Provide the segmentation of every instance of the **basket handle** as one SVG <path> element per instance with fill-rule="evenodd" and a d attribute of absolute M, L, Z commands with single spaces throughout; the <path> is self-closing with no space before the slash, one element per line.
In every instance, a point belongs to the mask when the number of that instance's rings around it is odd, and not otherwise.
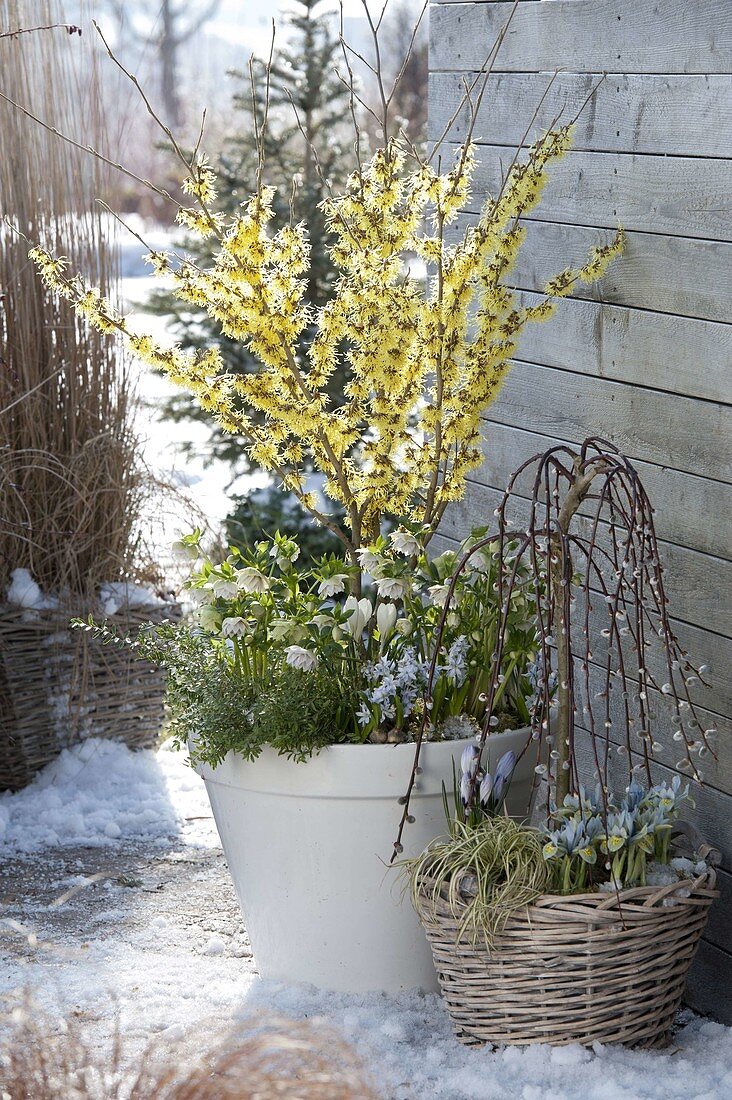
<path fill-rule="evenodd" d="M 721 863 L 721 851 L 705 842 L 702 835 L 696 826 L 691 821 L 679 820 L 674 825 L 672 829 L 672 840 L 682 837 L 685 841 L 685 845 L 692 855 L 696 855 L 710 866 L 718 867 Z"/>

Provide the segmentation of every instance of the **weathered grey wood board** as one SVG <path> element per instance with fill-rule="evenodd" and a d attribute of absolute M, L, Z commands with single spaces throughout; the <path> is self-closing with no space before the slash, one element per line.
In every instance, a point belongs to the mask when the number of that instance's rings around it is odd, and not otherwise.
<path fill-rule="evenodd" d="M 698 1011 L 728 1024 L 732 1021 L 732 1016 L 729 1010 L 730 990 L 732 986 L 732 954 L 723 950 L 705 938 L 701 942 L 689 975 L 685 1001 Z M 719 901 L 716 906 L 722 906 Z"/>
<path fill-rule="evenodd" d="M 472 134 L 474 142 L 513 145 L 521 143 L 540 102 L 544 98 L 528 136 L 529 142 L 556 120 L 571 121 L 586 103 L 574 127 L 574 149 L 581 150 L 703 157 L 728 157 L 732 144 L 732 112 L 726 75 L 676 75 L 614 74 L 603 79 L 595 73 L 554 72 L 554 64 L 548 72 L 492 73 L 485 82 L 485 92 Z M 459 143 L 467 136 L 468 110 L 464 103 L 465 81 L 472 85 L 477 73 L 431 71 L 429 89 L 429 133 L 434 142 L 442 137 Z"/>
<path fill-rule="evenodd" d="M 527 326 L 523 333 L 518 358 L 523 360 L 657 389 L 686 396 L 724 402 L 729 399 L 729 380 L 732 369 L 732 325 L 569 298 L 558 302 L 554 316 L 548 321 Z M 521 297 L 527 302 L 540 300 L 536 293 L 526 292 Z"/>
<path fill-rule="evenodd" d="M 554 438 L 579 442 L 588 435 L 599 435 L 613 442 L 632 459 L 639 459 L 721 481 L 732 482 L 732 410 L 715 402 L 701 401 L 531 363 L 516 362 L 507 377 L 498 399 L 489 411 L 490 418 L 500 423 L 515 425 Z"/>
<path fill-rule="evenodd" d="M 555 0 L 551 3 L 522 3 L 517 6 L 494 69 L 513 71 L 538 71 L 562 68 L 585 72 L 658 73 L 728 73 L 732 71 L 732 7 L 717 0 L 654 0 L 653 5 L 632 0 Z M 511 12 L 513 3 L 466 3 L 432 4 L 430 22 L 430 65 L 435 69 L 480 70 Z"/>
<path fill-rule="evenodd" d="M 540 204 L 527 218 L 614 229 L 619 223 L 627 230 L 732 241 L 732 160 L 683 157 L 664 158 L 635 154 L 571 151 L 550 167 L 549 179 Z M 528 152 L 517 153 L 517 147 L 505 145 L 482 145 L 477 148 L 477 160 L 469 209 L 479 211 L 487 195 L 496 195 L 508 168 L 517 158 L 519 163 L 528 161 Z M 459 145 L 448 144 L 444 147 L 451 163 L 455 160 Z"/>
<path fill-rule="evenodd" d="M 721 900 L 714 911 L 689 982 L 689 1003 L 732 1024 L 732 444 L 732 2 L 669 0 L 524 0 L 519 5 L 491 74 L 472 133 L 479 157 L 471 211 L 450 230 L 456 238 L 474 218 L 486 194 L 496 189 L 502 163 L 561 115 L 566 122 L 588 101 L 575 125 L 573 150 L 554 168 L 541 205 L 527 217 L 527 242 L 511 279 L 524 299 L 534 300 L 546 280 L 566 266 L 580 266 L 591 247 L 605 240 L 618 222 L 627 230 L 627 251 L 597 286 L 576 287 L 548 324 L 528 327 L 503 390 L 484 418 L 486 464 L 470 478 L 466 499 L 448 512 L 435 549 L 451 547 L 477 523 L 490 523 L 511 472 L 527 458 L 558 442 L 576 444 L 592 433 L 611 440 L 635 462 L 656 508 L 656 525 L 667 570 L 673 629 L 696 662 L 708 665 L 708 684 L 690 688 L 702 722 L 718 729 L 717 759 L 704 759 L 705 786 L 697 794 L 696 820 L 704 834 L 723 851 L 725 869 L 720 875 Z M 439 0 L 431 5 L 430 133 L 445 166 L 467 133 L 468 113 L 461 100 L 513 6 L 509 3 Z M 661 743 L 654 769 L 671 777 L 677 744 L 663 737 L 665 698 L 652 689 L 648 699 Z M 590 619 L 590 694 L 603 685 L 606 642 L 598 615 Z M 519 482 L 512 514 L 526 521 L 529 492 L 525 477 Z M 621 739 L 621 701 L 610 700 L 611 742 Z M 648 666 L 661 684 L 667 680 L 659 647 L 648 652 Z"/>
<path fill-rule="evenodd" d="M 603 279 L 592 285 L 577 284 L 572 297 L 608 302 L 727 323 L 732 315 L 732 243 L 628 231 L 622 260 L 612 265 Z M 581 267 L 593 248 L 607 243 L 613 238 L 609 230 L 540 221 L 537 217 L 528 224 L 527 241 L 512 275 L 512 282 L 521 289 L 541 291 L 548 280 L 566 267 Z M 463 234 L 468 215 L 460 217 L 450 228 L 450 240 Z"/>
<path fill-rule="evenodd" d="M 732 488 L 724 483 L 642 461 L 634 461 L 656 513 L 654 517 L 658 536 L 665 541 L 732 560 Z M 477 480 L 488 486 L 503 490 L 514 471 L 529 459 L 557 444 L 561 438 L 532 432 L 529 426 L 499 423 L 492 419 L 493 410 L 489 409 L 485 423 L 484 434 L 485 464 L 478 473 Z M 528 496 L 529 474 L 519 477 L 517 484 L 520 495 Z M 696 511 L 700 504 L 707 519 L 705 523 L 699 523 Z M 578 439 L 568 439 L 569 443 L 578 443 Z M 586 514 L 586 509 L 581 507 L 580 514 Z"/>

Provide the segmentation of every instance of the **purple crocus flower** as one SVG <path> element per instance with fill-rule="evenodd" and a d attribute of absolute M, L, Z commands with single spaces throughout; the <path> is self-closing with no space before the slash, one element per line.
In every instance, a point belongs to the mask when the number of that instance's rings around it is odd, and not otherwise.
<path fill-rule="evenodd" d="M 481 804 L 485 807 L 490 797 L 493 787 L 493 780 L 490 773 L 486 773 L 480 784 L 479 795 Z"/>
<path fill-rule="evenodd" d="M 480 754 L 480 748 L 476 745 L 468 745 L 462 752 L 460 764 L 463 776 L 468 775 L 471 779 L 475 770 L 476 764 Z"/>
<path fill-rule="evenodd" d="M 514 752 L 509 749 L 500 759 L 496 768 L 493 789 L 493 800 L 495 805 L 498 806 L 512 775 L 516 762 L 516 757 Z"/>

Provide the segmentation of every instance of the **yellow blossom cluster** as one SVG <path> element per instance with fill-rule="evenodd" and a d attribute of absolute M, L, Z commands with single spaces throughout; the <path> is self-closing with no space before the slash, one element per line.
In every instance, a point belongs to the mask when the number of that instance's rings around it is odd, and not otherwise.
<path fill-rule="evenodd" d="M 139 336 L 98 292 L 67 272 L 66 262 L 37 247 L 30 252 L 47 284 L 72 302 L 95 328 L 122 333 L 135 353 L 191 392 L 228 432 L 242 434 L 254 461 L 275 472 L 321 522 L 333 525 L 303 488 L 303 469 L 312 464 L 325 475 L 325 493 L 345 508 L 346 525 L 338 531 L 351 553 L 375 537 L 385 515 L 435 530 L 448 503 L 463 496 L 467 475 L 481 463 L 480 417 L 498 394 L 526 323 L 548 319 L 556 302 L 578 283 L 599 279 L 622 248 L 622 234 L 591 253 L 583 267 L 563 271 L 548 282 L 538 303 L 523 306 L 508 281 L 526 234 L 521 219 L 539 203 L 550 164 L 563 156 L 572 141 L 570 126 L 546 133 L 508 170 L 499 194 L 486 199 L 478 220 L 462 228 L 454 224 L 469 202 L 476 153 L 465 145 L 445 173 L 420 160 L 408 167 L 406 153 L 395 140 L 353 174 L 343 194 L 324 203 L 333 261 L 339 274 L 330 302 L 315 312 L 305 300 L 309 247 L 306 225 L 274 225 L 273 191 L 265 186 L 229 218 L 213 209 L 217 193 L 215 173 L 204 159 L 196 162 L 182 188 L 195 205 L 180 208 L 177 218 L 189 231 L 217 240 L 213 263 L 204 269 L 188 258 L 157 252 L 148 257 L 155 273 L 173 280 L 177 297 L 206 310 L 226 337 L 243 343 L 262 364 L 255 374 L 226 374 L 218 348 L 192 353 L 160 346 L 149 336 Z M 345 393 L 334 403 L 327 386 L 336 370 L 345 369 Z M 414 255 L 427 264 L 426 286 L 409 276 L 409 262 Z M 305 355 L 300 350 L 304 332 L 314 332 Z"/>

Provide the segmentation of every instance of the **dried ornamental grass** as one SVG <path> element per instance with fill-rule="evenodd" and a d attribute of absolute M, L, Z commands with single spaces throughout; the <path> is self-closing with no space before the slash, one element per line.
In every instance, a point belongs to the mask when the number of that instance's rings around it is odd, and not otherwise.
<path fill-rule="evenodd" d="M 107 294 L 116 295 L 117 263 L 104 214 L 95 198 L 111 188 L 106 171 L 79 149 L 70 148 L 28 121 L 5 101 L 0 101 L 0 214 L 10 223 L 0 225 L 0 459 L 0 586 L 4 587 L 13 568 L 27 568 L 45 591 L 88 595 L 98 583 L 134 574 L 144 489 L 136 459 L 138 446 L 132 426 L 132 382 L 116 341 L 80 320 L 70 305 L 41 286 L 29 261 L 27 238 L 64 251 L 75 265 L 90 269 L 94 280 Z M 0 41 L 0 86 L 5 94 L 29 104 L 53 124 L 88 140 L 102 140 L 101 98 L 93 69 L 82 74 L 78 40 L 41 33 Z M 62 12 L 55 0 L 0 0 L 0 26 L 15 27 L 54 23 Z"/>
<path fill-rule="evenodd" d="M 276 1100 L 285 1096 L 295 1100 L 375 1100 L 375 1096 L 353 1052 L 338 1037 L 305 1024 L 280 1019 L 250 1025 L 247 1034 L 221 1039 L 192 1064 L 189 1057 L 172 1058 L 151 1042 L 141 1056 L 132 1057 L 124 1036 L 116 1026 L 109 1045 L 88 1038 L 74 1020 L 57 1027 L 27 1008 L 14 1012 L 14 1023 L 0 1047 L 0 1094 L 4 1100 Z"/>

